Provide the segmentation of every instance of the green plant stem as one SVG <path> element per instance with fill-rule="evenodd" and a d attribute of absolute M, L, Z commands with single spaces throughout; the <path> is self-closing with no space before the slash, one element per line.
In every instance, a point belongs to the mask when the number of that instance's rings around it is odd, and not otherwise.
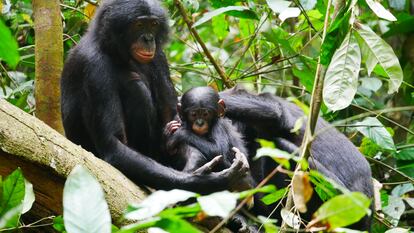
<path fill-rule="evenodd" d="M 321 63 L 321 53 L 318 58 L 318 62 L 316 70 L 315 79 L 310 106 L 310 111 L 308 119 L 305 133 L 303 139 L 301 149 L 302 147 L 300 158 L 301 159 L 307 160 L 310 154 L 309 149 L 311 145 L 313 136 L 318 118 L 321 105 L 322 101 L 322 95 L 323 85 L 325 70 Z M 332 0 L 328 0 L 326 13 L 324 21 L 324 24 L 322 36 L 322 45 L 325 40 L 329 21 L 330 15 L 330 8 L 332 4 Z M 290 188 L 287 199 L 285 208 L 289 210 L 293 208 L 293 195 L 292 188 Z M 296 166 L 291 182 L 292 183 L 293 178 L 301 169 L 300 162 Z M 281 231 L 283 232 L 287 225 L 285 221 L 282 222 Z"/>

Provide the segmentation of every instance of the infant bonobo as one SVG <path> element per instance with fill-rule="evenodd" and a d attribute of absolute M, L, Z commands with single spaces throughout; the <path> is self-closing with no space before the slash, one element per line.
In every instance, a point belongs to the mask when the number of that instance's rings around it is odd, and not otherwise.
<path fill-rule="evenodd" d="M 243 156 L 247 164 L 247 152 L 241 135 L 232 124 L 230 120 L 223 117 L 225 113 L 225 104 L 216 91 L 209 87 L 197 87 L 188 91 L 182 96 L 181 101 L 177 106 L 177 110 L 181 120 L 181 127 L 174 133 L 168 136 L 166 141 L 167 151 L 174 161 L 173 165 L 176 169 L 197 174 L 201 174 L 213 171 L 219 171 L 230 167 L 235 156 Z M 253 180 L 249 172 L 246 178 L 234 185 L 237 187 L 229 187 L 231 190 L 240 191 L 252 188 Z"/>

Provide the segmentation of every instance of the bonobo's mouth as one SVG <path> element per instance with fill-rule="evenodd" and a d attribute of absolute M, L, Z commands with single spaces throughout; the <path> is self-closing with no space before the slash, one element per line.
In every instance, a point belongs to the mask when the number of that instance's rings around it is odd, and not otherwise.
<path fill-rule="evenodd" d="M 135 53 L 137 57 L 139 62 L 146 63 L 152 61 L 155 55 L 155 53 L 151 51 L 138 51 L 140 50 L 136 51 Z"/>
<path fill-rule="evenodd" d="M 208 133 L 208 128 L 209 130 L 208 124 L 204 124 L 201 126 L 199 126 L 195 124 L 193 124 L 192 129 L 192 131 L 196 134 L 200 136 L 202 136 Z"/>

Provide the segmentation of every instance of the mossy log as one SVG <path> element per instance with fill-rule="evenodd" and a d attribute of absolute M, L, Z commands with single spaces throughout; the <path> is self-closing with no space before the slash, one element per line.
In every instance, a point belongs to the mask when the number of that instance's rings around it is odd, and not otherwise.
<path fill-rule="evenodd" d="M 104 190 L 114 223 L 120 224 L 122 213 L 126 208 L 128 203 L 134 202 L 138 202 L 146 196 L 146 193 L 128 179 L 121 173 L 112 166 L 96 157 L 91 153 L 72 143 L 63 136 L 51 128 L 35 117 L 30 115 L 10 104 L 4 100 L 0 99 L 0 175 L 4 177 L 20 166 L 26 179 L 33 183 L 36 200 L 32 210 L 28 213 L 32 219 L 38 219 L 53 215 L 58 215 L 62 214 L 62 200 L 63 186 L 66 178 L 76 164 L 81 164 L 92 172 L 93 175 L 97 178 Z"/>

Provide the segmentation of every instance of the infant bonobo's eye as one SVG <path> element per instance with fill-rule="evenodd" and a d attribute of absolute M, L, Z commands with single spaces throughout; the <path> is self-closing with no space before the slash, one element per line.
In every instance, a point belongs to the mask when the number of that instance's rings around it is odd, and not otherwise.
<path fill-rule="evenodd" d="M 153 21 L 152 22 L 152 26 L 158 26 L 159 24 L 160 23 L 156 20 L 155 20 Z"/>
<path fill-rule="evenodd" d="M 196 116 L 196 111 L 191 111 L 190 114 L 191 117 L 195 118 Z"/>
<path fill-rule="evenodd" d="M 135 24 L 136 27 L 139 28 L 143 26 L 143 22 L 141 21 L 137 21 Z"/>
<path fill-rule="evenodd" d="M 203 113 L 203 117 L 206 118 L 210 115 L 210 110 L 204 110 Z"/>

